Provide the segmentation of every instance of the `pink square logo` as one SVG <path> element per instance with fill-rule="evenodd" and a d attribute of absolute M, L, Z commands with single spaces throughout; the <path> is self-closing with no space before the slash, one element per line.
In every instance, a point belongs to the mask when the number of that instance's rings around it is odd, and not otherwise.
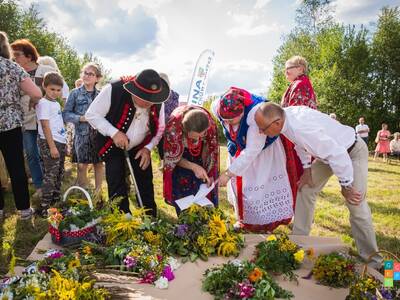
<path fill-rule="evenodd" d="M 394 272 L 400 272 L 400 262 L 395 262 L 394 265 Z"/>

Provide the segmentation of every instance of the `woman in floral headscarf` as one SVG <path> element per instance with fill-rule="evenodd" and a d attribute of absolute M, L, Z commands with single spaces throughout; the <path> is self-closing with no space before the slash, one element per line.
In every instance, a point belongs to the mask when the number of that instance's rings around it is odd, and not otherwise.
<path fill-rule="evenodd" d="M 255 121 L 255 114 L 261 104 L 267 100 L 239 88 L 231 87 L 222 97 L 213 103 L 212 110 L 221 123 L 225 136 L 228 140 L 229 166 L 226 172 L 222 173 L 219 180 L 220 186 L 228 185 L 228 198 L 234 207 L 240 223 L 247 229 L 254 231 L 271 231 L 281 224 L 288 224 L 293 216 L 294 202 L 297 189 L 296 185 L 297 179 L 296 175 L 293 150 L 284 148 L 280 137 L 267 137 L 259 132 L 259 129 Z"/>
<path fill-rule="evenodd" d="M 177 108 L 173 111 L 165 128 L 164 145 L 164 198 L 168 204 L 175 206 L 178 215 L 180 210 L 175 203 L 175 200 L 194 194 L 198 191 L 200 184 L 204 183 L 211 184 L 213 180 L 216 180 L 219 174 L 219 153 L 217 131 L 217 127 L 212 117 L 208 111 L 201 107 L 190 106 L 186 105 Z M 208 196 L 215 206 L 218 204 L 218 187 L 215 187 Z"/>

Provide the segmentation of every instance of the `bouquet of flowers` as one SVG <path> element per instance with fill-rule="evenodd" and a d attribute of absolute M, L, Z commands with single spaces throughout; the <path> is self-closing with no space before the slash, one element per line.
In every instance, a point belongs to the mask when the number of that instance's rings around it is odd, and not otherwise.
<path fill-rule="evenodd" d="M 90 251 L 97 259 L 97 268 L 104 271 L 133 276 L 139 278 L 139 283 L 144 283 L 153 284 L 157 287 L 163 289 L 168 287 L 168 282 L 175 278 L 174 272 L 180 265 L 176 259 L 172 257 L 163 254 L 159 247 L 155 247 L 150 244 L 143 238 L 138 237 L 112 246 L 104 247 L 93 243 Z"/>
<path fill-rule="evenodd" d="M 63 202 L 59 208 L 55 208 L 55 207 L 48 209 L 48 215 L 49 231 L 52 236 L 52 240 L 57 244 L 66 245 L 78 243 L 88 235 L 95 231 L 97 225 L 101 219 L 101 217 L 104 213 L 104 211 L 91 209 L 88 204 L 82 201 L 78 201 L 73 201 Z"/>
<path fill-rule="evenodd" d="M 292 280 L 297 278 L 293 271 L 299 268 L 305 256 L 305 251 L 296 244 L 290 240 L 286 234 L 282 234 L 276 235 L 272 234 L 266 238 L 267 239 L 256 246 L 255 257 L 254 262 L 263 269 L 279 274 L 283 274 Z"/>
<path fill-rule="evenodd" d="M 82 269 L 81 255 L 78 253 L 64 254 L 64 252 L 51 250 L 46 253 L 44 259 L 26 268 L 24 274 L 20 277 L 14 277 L 4 282 L 0 286 L 0 299 L 83 299 L 109 299 L 109 294 L 104 288 L 94 288 L 94 281 L 90 279 Z"/>
<path fill-rule="evenodd" d="M 243 261 L 235 260 L 222 265 L 206 270 L 203 280 L 202 286 L 204 291 L 211 293 L 215 299 L 259 299 L 265 300 L 278 298 L 289 299 L 293 297 L 293 294 L 289 291 L 283 289 L 263 270 L 253 263 L 248 261 Z"/>
<path fill-rule="evenodd" d="M 399 286 L 395 286 L 392 288 L 387 288 L 383 287 L 382 283 L 374 277 L 370 275 L 360 277 L 353 281 L 350 286 L 350 290 L 349 294 L 346 298 L 346 300 L 385 300 L 400 299 L 400 291 Z"/>
<path fill-rule="evenodd" d="M 179 215 L 178 222 L 169 231 L 164 237 L 164 245 L 168 253 L 172 254 L 176 254 L 184 257 L 183 261 L 189 260 L 194 262 L 198 257 L 206 261 L 210 255 L 229 256 L 237 256 L 244 245 L 244 236 L 233 229 L 234 220 L 229 218 L 218 208 L 202 207 L 195 204 Z"/>
<path fill-rule="evenodd" d="M 349 256 L 342 253 L 336 252 L 332 253 L 318 256 L 312 270 L 312 273 L 318 283 L 328 286 L 336 288 L 344 287 L 348 287 L 356 278 L 355 266 L 355 260 Z"/>

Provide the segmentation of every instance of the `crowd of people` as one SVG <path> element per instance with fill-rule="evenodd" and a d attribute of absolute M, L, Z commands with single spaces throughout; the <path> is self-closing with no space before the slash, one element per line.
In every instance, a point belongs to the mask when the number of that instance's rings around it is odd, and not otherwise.
<path fill-rule="evenodd" d="M 268 232 L 282 224 L 289 224 L 294 217 L 293 234 L 308 235 L 312 226 L 316 198 L 333 173 L 338 177 L 345 203 L 350 212 L 351 229 L 360 255 L 365 259 L 378 250 L 369 206 L 365 199 L 367 186 L 369 129 L 362 117 L 355 129 L 341 124 L 336 118 L 318 111 L 317 98 L 307 74 L 307 61 L 301 56 L 292 57 L 285 63 L 285 74 L 289 84 L 279 105 L 238 87 L 232 87 L 212 103 L 210 111 L 202 107 L 179 104 L 179 95 L 171 89 L 168 76 L 151 69 L 110 82 L 98 91 L 97 84 L 102 77 L 100 67 L 94 63 L 88 63 L 83 67 L 75 88 L 69 92 L 55 61 L 48 57 L 40 57 L 34 45 L 27 40 L 18 40 L 9 45 L 6 34 L 0 31 L 0 148 L 10 176 L 16 207 L 22 219 L 29 219 L 36 212 L 31 207 L 24 161 L 25 153 L 36 196 L 40 197 L 40 206 L 35 209 L 38 214 L 45 217 L 48 208 L 60 199 L 65 157 L 69 152 L 77 166 L 77 184 L 85 188 L 89 186 L 87 171 L 89 165 L 93 165 L 95 176 L 95 194 L 101 190 L 105 170 L 109 199 L 119 199 L 119 206 L 122 211 L 129 213 L 129 187 L 127 181 L 127 159 L 131 166 L 140 199 L 148 214 L 157 217 L 157 208 L 154 193 L 151 151 L 157 148 L 162 161 L 164 200 L 180 213 L 176 200 L 196 193 L 201 184 L 211 185 L 218 182 L 207 196 L 214 205 L 218 206 L 218 187 L 227 186 L 228 199 L 234 208 L 239 225 L 253 232 Z M 386 124 L 382 124 L 382 130 L 378 131 L 376 154 L 400 153 L 400 134 L 395 132 L 392 143 Z M 229 162 L 227 169 L 220 172 L 220 162 L 217 123 L 221 124 L 227 144 Z M 382 257 L 376 253 L 370 265 L 378 268 L 382 262 Z M 0 218 L 3 214 L 4 200 L 0 193 Z"/>

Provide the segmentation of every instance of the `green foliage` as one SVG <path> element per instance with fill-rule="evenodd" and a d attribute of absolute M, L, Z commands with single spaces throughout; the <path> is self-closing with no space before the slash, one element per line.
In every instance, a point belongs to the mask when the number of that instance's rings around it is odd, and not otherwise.
<path fill-rule="evenodd" d="M 81 58 L 77 52 L 62 35 L 51 31 L 47 28 L 46 22 L 40 17 L 40 13 L 35 5 L 31 5 L 28 9 L 24 9 L 18 5 L 18 2 L 13 0 L 0 0 L 0 30 L 5 31 L 8 35 L 10 43 L 18 39 L 26 38 L 30 40 L 37 49 L 40 55 L 45 56 L 45 55 L 53 57 L 56 61 L 63 77 L 71 89 L 74 88 L 74 82 L 79 77 L 81 68 L 86 62 L 91 61 L 98 63 L 101 66 L 104 76 L 103 80 L 109 80 L 109 70 L 105 70 L 99 59 L 91 54 L 85 54 Z"/>
<path fill-rule="evenodd" d="M 390 8 L 383 8 L 380 14 L 376 31 L 371 33 L 364 27 L 346 26 L 332 22 L 329 10 L 324 8 L 327 1 L 311 1 L 303 1 L 302 5 L 297 12 L 297 18 L 303 16 L 303 20 L 291 33 L 287 35 L 273 60 L 273 78 L 268 94 L 269 98 L 275 102 L 279 102 L 288 85 L 284 75 L 285 61 L 294 55 L 300 55 L 306 58 L 309 64 L 309 75 L 314 87 L 319 104 L 319 110 L 326 113 L 336 112 L 339 121 L 350 126 L 355 126 L 360 116 L 366 116 L 366 123 L 371 127 L 371 137 L 379 130 L 382 122 L 387 122 L 392 132 L 399 129 L 400 105 L 400 58 L 398 54 L 400 50 L 400 13 L 398 7 Z M 315 24 L 315 30 L 304 30 L 311 24 Z M 310 12 L 308 19 L 303 15 L 306 11 Z"/>

